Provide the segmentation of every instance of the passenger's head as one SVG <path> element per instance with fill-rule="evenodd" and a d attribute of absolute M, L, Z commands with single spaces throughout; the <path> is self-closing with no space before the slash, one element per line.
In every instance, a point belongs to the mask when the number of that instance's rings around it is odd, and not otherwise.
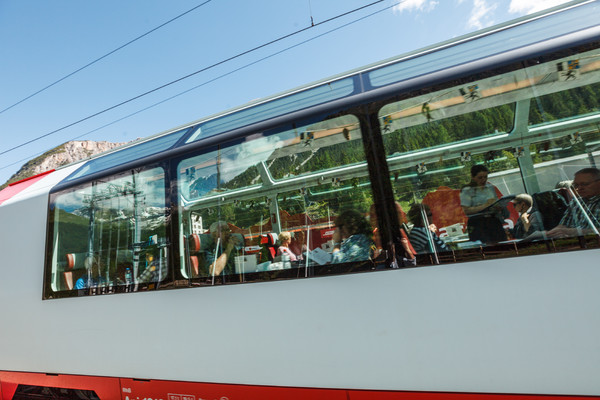
<path fill-rule="evenodd" d="M 583 198 L 589 198 L 600 194 L 600 170 L 596 168 L 585 168 L 578 171 L 575 174 L 572 186 L 576 189 L 577 193 Z"/>
<path fill-rule="evenodd" d="M 215 239 L 219 237 L 223 240 L 231 234 L 231 231 L 228 224 L 226 222 L 222 221 L 218 221 L 211 224 L 209 229 L 211 234 Z"/>
<path fill-rule="evenodd" d="M 480 164 L 476 164 L 471 167 L 471 183 L 475 186 L 483 186 L 486 184 L 489 172 L 489 169 L 484 165 Z"/>
<path fill-rule="evenodd" d="M 524 193 L 516 196 L 515 197 L 511 202 L 512 202 L 516 210 L 520 213 L 526 212 L 533 204 L 533 197 L 528 194 Z"/>
<path fill-rule="evenodd" d="M 371 232 L 371 228 L 365 217 L 357 211 L 353 210 L 346 210 L 341 212 L 335 221 L 335 225 L 340 231 L 342 238 L 346 238 L 351 236 L 355 234 L 362 234 L 370 236 Z"/>
<path fill-rule="evenodd" d="M 432 213 L 429 206 L 426 204 L 421 204 L 415 203 L 408 212 L 408 216 L 411 222 L 417 227 L 422 227 L 428 225 L 431 221 Z M 426 217 L 426 220 L 423 218 Z"/>
<path fill-rule="evenodd" d="M 560 181 L 555 185 L 555 189 L 570 189 L 572 186 L 573 181 L 571 180 L 563 180 L 565 181 Z"/>
<path fill-rule="evenodd" d="M 278 240 L 281 246 L 282 245 L 286 245 L 290 243 L 291 241 L 291 236 L 290 232 L 284 232 L 286 231 L 279 233 Z"/>

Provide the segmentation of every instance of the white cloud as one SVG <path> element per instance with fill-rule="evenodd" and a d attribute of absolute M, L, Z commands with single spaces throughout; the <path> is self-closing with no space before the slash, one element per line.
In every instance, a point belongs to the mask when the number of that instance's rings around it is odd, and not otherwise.
<path fill-rule="evenodd" d="M 550 8 L 567 2 L 571 0 L 511 0 L 509 8 L 509 12 L 513 13 L 524 14 L 529 14 L 549 8 Z"/>
<path fill-rule="evenodd" d="M 494 3 L 490 4 L 485 0 L 473 0 L 473 7 L 468 22 L 468 26 L 473 28 L 480 29 L 489 26 L 493 24 L 493 11 L 497 8 L 497 4 Z"/>
<path fill-rule="evenodd" d="M 433 10 L 439 3 L 438 1 L 434 0 L 405 0 L 392 9 L 397 12 L 410 11 L 416 10 L 428 12 Z"/>

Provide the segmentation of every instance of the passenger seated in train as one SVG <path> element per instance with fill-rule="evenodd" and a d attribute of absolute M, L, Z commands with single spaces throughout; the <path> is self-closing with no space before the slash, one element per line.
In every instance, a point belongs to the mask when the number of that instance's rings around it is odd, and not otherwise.
<path fill-rule="evenodd" d="M 296 254 L 300 260 L 303 259 L 308 249 L 306 241 L 306 236 L 303 230 L 295 232 L 294 236 L 291 240 L 290 246 L 288 246 L 292 253 Z"/>
<path fill-rule="evenodd" d="M 598 234 L 600 217 L 600 170 L 596 168 L 584 168 L 575 173 L 572 186 L 575 190 L 577 195 L 570 201 L 567 209 L 563 217 L 558 226 L 545 233 L 549 238 L 557 238 L 577 236 L 592 233 Z"/>
<path fill-rule="evenodd" d="M 286 232 L 284 231 L 279 234 L 278 238 L 279 246 L 277 250 L 277 256 L 281 256 L 285 255 L 288 256 L 290 261 L 296 261 L 299 257 L 291 251 L 289 247 L 291 243 L 291 236 L 290 232 Z"/>
<path fill-rule="evenodd" d="M 534 233 L 534 232 L 543 231 L 543 219 L 541 213 L 534 208 L 532 196 L 524 193 L 518 195 L 511 201 L 519 215 L 519 217 L 514 227 L 509 231 L 513 238 L 518 239 L 522 239 Z"/>
<path fill-rule="evenodd" d="M 408 217 L 414 225 L 408 237 L 417 254 L 432 253 L 435 247 L 435 252 L 439 252 L 450 251 L 446 245 L 437 235 L 437 228 L 431 221 L 432 213 L 429 206 L 425 204 L 414 204 L 408 212 Z"/>
<path fill-rule="evenodd" d="M 480 164 L 471 166 L 471 182 L 461 189 L 460 195 L 461 205 L 468 218 L 467 227 L 470 241 L 480 241 L 484 243 L 497 242 L 506 240 L 506 234 L 503 227 L 505 208 L 497 207 L 491 207 L 498 199 L 498 189 L 493 185 L 487 182 L 489 171 L 487 167 Z"/>
<path fill-rule="evenodd" d="M 403 226 L 400 230 L 401 244 L 406 255 L 402 259 L 402 266 L 416 266 L 416 258 L 415 256 L 417 253 L 413 247 Z M 382 246 L 378 228 L 376 207 L 374 203 L 370 208 L 370 221 L 375 244 L 375 256 L 377 257 L 382 250 Z M 402 209 L 401 205 L 396 201 L 395 204 L 399 222 L 403 224 L 407 222 L 406 215 Z"/>
<path fill-rule="evenodd" d="M 333 234 L 333 239 L 334 245 L 332 255 L 332 263 L 340 263 L 356 261 L 364 261 L 370 259 L 373 243 L 371 239 L 371 228 L 365 217 L 357 211 L 353 210 L 347 210 L 340 213 L 335 222 L 335 230 Z"/>
<path fill-rule="evenodd" d="M 166 277 L 167 271 L 167 262 L 164 260 L 155 260 L 154 254 L 151 252 L 146 252 L 146 263 L 142 271 L 138 277 L 138 283 L 160 282 Z"/>
<path fill-rule="evenodd" d="M 75 289 L 84 289 L 106 285 L 107 283 L 106 279 L 101 274 L 101 269 L 100 260 L 96 257 L 92 256 L 85 259 L 84 264 L 86 271 L 75 283 Z"/>
<path fill-rule="evenodd" d="M 235 274 L 235 266 L 234 257 L 238 255 L 244 244 L 240 242 L 239 236 L 232 235 L 228 224 L 223 221 L 217 221 L 210 225 L 209 229 L 213 239 L 213 246 L 205 252 L 205 258 L 206 262 L 209 266 L 208 270 L 210 275 L 217 276 L 224 272 L 226 274 Z"/>

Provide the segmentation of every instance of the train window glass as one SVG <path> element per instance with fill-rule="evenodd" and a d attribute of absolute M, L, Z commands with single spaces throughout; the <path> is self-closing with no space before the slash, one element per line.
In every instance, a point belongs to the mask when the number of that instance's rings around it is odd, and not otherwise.
<path fill-rule="evenodd" d="M 372 199 L 357 117 L 344 116 L 323 122 L 278 128 L 267 134 L 250 135 L 246 140 L 229 143 L 181 161 L 178 166 L 178 179 L 180 196 L 182 275 L 200 284 L 209 284 L 298 277 L 341 268 L 350 261 L 360 261 L 366 269 L 372 256 L 372 229 L 367 217 Z M 327 148 L 330 153 L 341 152 L 345 145 L 351 142 L 360 149 L 348 150 L 345 159 L 323 157 Z M 345 249 L 334 248 L 334 234 L 337 222 L 347 227 L 339 229 L 345 236 L 335 236 L 338 247 L 345 243 Z M 357 234 L 350 242 L 345 239 Z M 307 129 L 315 133 L 308 136 Z M 289 166 L 302 166 L 295 170 Z M 306 147 L 312 150 L 307 156 Z"/>
<path fill-rule="evenodd" d="M 183 201 L 188 202 L 197 200 L 206 201 L 210 199 L 215 199 L 227 192 L 233 192 L 258 186 L 262 183 L 265 169 L 264 163 L 279 139 L 279 137 L 263 138 L 256 140 L 248 140 L 236 146 L 221 147 L 215 150 L 185 160 L 178 165 L 178 178 L 179 190 Z"/>
<path fill-rule="evenodd" d="M 52 291 L 57 292 L 71 291 L 80 295 L 140 290 L 155 287 L 168 277 L 168 265 L 166 231 L 165 182 L 162 167 L 144 171 L 132 170 L 113 178 L 95 181 L 90 185 L 78 187 L 55 195 L 52 204 L 53 238 L 52 245 L 52 272 L 48 277 Z"/>
<path fill-rule="evenodd" d="M 365 157 L 358 119 L 351 114 L 309 125 L 295 127 L 279 134 L 287 139 L 286 143 L 271 154 L 268 160 L 268 169 L 275 180 L 287 179 L 308 174 L 313 174 L 320 171 L 330 171 L 343 166 L 345 167 L 365 163 Z M 329 179 L 336 179 L 335 175 Z"/>
<path fill-rule="evenodd" d="M 82 167 L 67 178 L 66 181 L 73 180 L 79 178 L 111 168 L 126 163 L 152 155 L 168 149 L 174 145 L 180 138 L 188 132 L 190 127 L 182 130 L 147 141 L 115 152 L 102 157 L 91 160 Z"/>
<path fill-rule="evenodd" d="M 370 214 L 373 199 L 369 179 L 365 176 L 368 172 L 364 169 L 350 177 L 336 178 L 332 181 L 322 182 L 305 182 L 306 186 L 295 190 L 284 191 L 278 194 L 277 201 L 279 208 L 281 232 L 288 232 L 290 239 L 284 246 L 300 261 L 297 265 L 304 270 L 304 274 L 315 275 L 331 272 L 346 272 L 372 268 L 372 261 L 376 256 L 374 231 L 378 223 Z M 350 261 L 358 264 L 349 265 Z"/>
<path fill-rule="evenodd" d="M 588 4 L 578 7 L 574 7 L 562 13 L 547 16 L 520 26 L 515 26 L 510 29 L 497 31 L 492 35 L 485 37 L 479 37 L 475 40 L 470 36 L 463 37 L 461 43 L 456 44 L 457 39 L 452 40 L 452 45 L 437 51 L 427 54 L 427 50 L 414 54 L 410 54 L 395 63 L 379 68 L 368 73 L 370 81 L 373 86 L 381 86 L 401 81 L 436 71 L 441 71 L 450 67 L 464 64 L 466 60 L 481 59 L 542 41 L 550 37 L 557 37 L 596 25 L 598 5 Z M 444 47 L 444 43 L 435 47 Z M 578 21 L 575 26 L 572 21 Z M 414 59 L 407 59 L 413 55 Z"/>
<path fill-rule="evenodd" d="M 296 93 L 234 112 L 208 121 L 201 124 L 199 129 L 187 140 L 188 143 L 234 129 L 279 116 L 308 107 L 320 104 L 347 96 L 353 93 L 354 89 L 354 82 L 352 78 L 346 78 L 324 84 Z"/>
<path fill-rule="evenodd" d="M 594 50 L 554 61 L 533 69 L 531 78 L 535 86 L 535 97 L 531 99 L 529 118 L 529 124 L 531 128 L 549 124 L 555 124 L 559 121 L 564 121 L 573 124 L 590 123 L 600 121 L 600 51 Z"/>
<path fill-rule="evenodd" d="M 600 184 L 595 177 L 600 178 L 596 169 L 600 162 L 600 88 L 600 52 L 596 50 L 569 56 L 551 63 L 552 70 L 545 75 L 543 80 L 537 80 L 535 93 L 540 95 L 531 99 L 529 114 L 529 136 L 534 139 L 528 147 L 534 172 L 531 184 L 536 190 L 534 198 L 544 219 L 544 223 L 550 237 L 562 236 L 571 237 L 591 233 L 598 234 L 600 227 Z M 588 172 L 576 173 L 583 170 Z"/>
<path fill-rule="evenodd" d="M 400 155 L 404 153 L 420 151 L 431 148 L 439 148 L 452 144 L 464 143 L 479 138 L 485 138 L 512 131 L 514 122 L 515 103 L 501 104 L 502 100 L 498 97 L 491 97 L 488 102 L 487 96 L 498 96 L 496 87 L 487 85 L 488 81 L 466 86 L 459 88 L 453 88 L 388 104 L 381 109 L 379 114 L 386 152 L 387 155 Z"/>
<path fill-rule="evenodd" d="M 522 193 L 524 189 L 515 155 L 508 148 L 482 153 L 465 155 L 447 159 L 441 156 L 436 160 L 390 162 L 391 180 L 400 214 L 399 219 L 405 223 L 411 243 L 418 254 L 440 253 L 492 244 L 510 239 L 506 232 L 514 227 L 518 215 L 509 201 L 512 193 Z M 498 202 L 498 209 L 488 212 L 496 229 L 494 238 L 474 232 L 475 219 L 471 220 L 470 211 L 465 206 L 473 207 L 472 198 L 486 196 L 485 201 L 491 199 Z M 471 189 L 471 170 L 474 166 L 486 168 L 487 182 L 479 188 Z M 474 197 L 472 191 L 478 192 Z"/>

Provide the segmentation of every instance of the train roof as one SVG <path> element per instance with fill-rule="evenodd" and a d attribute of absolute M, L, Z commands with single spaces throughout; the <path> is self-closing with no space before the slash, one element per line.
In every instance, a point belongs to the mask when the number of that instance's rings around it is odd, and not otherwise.
<path fill-rule="evenodd" d="M 598 27 L 598 12 L 600 5 L 599 0 L 576 0 L 565 4 L 421 49 L 260 100 L 133 142 L 87 159 L 80 168 L 65 179 L 64 183 L 69 185 L 116 167 L 141 161 L 160 153 L 188 146 L 208 138 L 301 111 L 305 109 L 362 95 L 443 71 L 455 70 L 481 60 L 491 59 L 498 64 L 509 63 L 522 54 L 513 54 L 521 48 L 532 56 L 573 44 L 574 42 L 600 38 Z"/>

